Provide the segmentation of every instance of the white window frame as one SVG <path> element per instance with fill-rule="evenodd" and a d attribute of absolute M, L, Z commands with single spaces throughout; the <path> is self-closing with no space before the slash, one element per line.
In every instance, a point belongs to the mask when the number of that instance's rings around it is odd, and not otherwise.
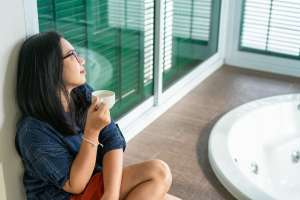
<path fill-rule="evenodd" d="M 229 11 L 228 4 L 229 0 L 222 0 L 220 22 L 219 32 L 224 34 L 219 34 L 218 52 L 199 65 L 193 70 L 178 81 L 164 92 L 162 92 L 162 79 L 163 73 L 161 59 L 159 50 L 160 48 L 156 48 L 155 56 L 156 58 L 154 74 L 154 95 L 143 102 L 117 121 L 117 122 L 122 130 L 127 141 L 131 139 L 139 133 L 152 122 L 193 89 L 198 86 L 201 82 L 217 70 L 224 64 L 226 35 L 227 29 L 227 19 Z M 23 0 L 24 4 L 26 31 L 27 37 L 31 35 L 39 32 L 37 1 L 33 1 Z M 155 39 L 156 44 L 161 44 L 161 38 L 163 37 L 163 33 L 159 28 L 159 24 L 158 22 L 156 31 L 160 33 Z M 161 8 L 162 1 L 155 1 L 158 7 Z M 158 13 L 155 18 L 159 18 L 160 14 Z"/>
<path fill-rule="evenodd" d="M 228 49 L 225 58 L 225 64 L 226 64 L 238 67 L 263 71 L 279 74 L 288 75 L 298 77 L 300 77 L 300 61 L 298 60 L 288 58 L 278 57 L 271 55 L 266 55 L 257 53 L 253 53 L 245 51 L 240 51 L 239 48 L 240 28 L 242 11 L 242 0 L 233 0 L 229 1 L 231 10 L 233 11 L 229 13 L 228 30 L 228 44 L 227 42 Z"/>

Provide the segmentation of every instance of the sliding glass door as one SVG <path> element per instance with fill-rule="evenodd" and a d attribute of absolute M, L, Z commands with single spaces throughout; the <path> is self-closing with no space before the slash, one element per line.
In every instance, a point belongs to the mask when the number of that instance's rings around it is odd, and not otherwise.
<path fill-rule="evenodd" d="M 153 60 L 154 4 L 153 0 L 59 0 L 38 0 L 38 6 L 39 24 L 40 32 L 54 30 L 59 32 L 72 43 L 82 56 L 86 59 L 87 81 L 95 90 L 100 89 L 112 90 L 116 92 L 116 103 L 111 112 L 113 118 L 118 118 L 149 97 L 153 95 Z"/>
<path fill-rule="evenodd" d="M 69 40 L 86 60 L 87 78 L 89 84 L 96 90 L 101 89 L 114 90 L 116 94 L 117 101 L 111 112 L 114 118 L 118 118 L 125 114 L 133 108 L 153 95 L 154 59 L 154 41 L 155 35 L 154 13 L 155 7 L 154 0 L 37 0 L 38 6 L 39 28 L 41 32 L 52 30 L 56 30 Z M 217 52 L 220 6 L 220 0 L 160 0 L 163 11 L 158 18 L 163 21 L 162 33 L 163 42 L 159 48 L 159 53 L 163 61 L 159 68 L 163 70 L 163 91 L 212 55 Z"/>
<path fill-rule="evenodd" d="M 178 80 L 212 55 L 217 52 L 220 12 L 221 0 L 165 0 L 164 9 L 165 18 L 164 25 L 165 32 L 164 37 L 164 51 L 163 66 L 164 70 L 163 81 L 164 79 L 163 88 L 165 90 Z"/>

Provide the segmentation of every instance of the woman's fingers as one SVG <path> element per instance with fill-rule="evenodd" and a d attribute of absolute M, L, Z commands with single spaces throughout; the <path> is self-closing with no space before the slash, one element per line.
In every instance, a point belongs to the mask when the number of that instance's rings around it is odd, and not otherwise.
<path fill-rule="evenodd" d="M 102 102 L 100 104 L 99 102 L 98 108 L 98 112 L 101 113 L 105 111 L 106 109 L 106 104 Z"/>
<path fill-rule="evenodd" d="M 96 112 L 95 114 L 99 116 L 97 117 L 103 118 L 101 117 L 108 118 L 106 117 L 110 116 L 109 108 L 107 104 L 101 101 L 99 97 L 96 96 L 96 97 L 92 99 L 92 103 L 91 108 L 92 106 L 92 111 Z"/>
<path fill-rule="evenodd" d="M 100 103 L 99 97 L 96 96 L 92 98 L 92 102 L 91 107 L 92 110 L 98 110 L 99 106 L 99 101 Z"/>
<path fill-rule="evenodd" d="M 100 97 L 96 97 L 93 101 L 91 106 L 92 108 L 92 110 L 97 111 L 99 111 L 101 113 L 105 110 L 106 110 L 107 107 L 105 103 L 102 102 L 99 98 Z"/>
<path fill-rule="evenodd" d="M 110 120 L 110 115 L 108 106 L 104 103 L 100 101 L 100 98 L 95 96 L 95 97 L 92 98 L 92 101 L 87 114 L 87 117 L 85 126 L 85 130 L 87 130 L 87 132 L 91 132 L 97 134 L 99 134 L 99 131 L 110 123 L 111 119 Z"/>

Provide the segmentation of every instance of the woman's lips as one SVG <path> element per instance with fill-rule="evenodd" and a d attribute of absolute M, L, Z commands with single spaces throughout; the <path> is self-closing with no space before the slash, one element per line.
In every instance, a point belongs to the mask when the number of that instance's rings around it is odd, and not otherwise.
<path fill-rule="evenodd" d="M 85 73 L 85 70 L 81 70 L 80 73 L 83 74 Z"/>

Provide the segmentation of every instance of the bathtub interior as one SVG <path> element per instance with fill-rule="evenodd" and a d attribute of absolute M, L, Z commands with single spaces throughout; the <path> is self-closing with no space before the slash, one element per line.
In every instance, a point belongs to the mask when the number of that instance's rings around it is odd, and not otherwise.
<path fill-rule="evenodd" d="M 249 109 L 249 112 L 242 116 L 232 125 L 228 139 L 228 146 L 231 158 L 235 164 L 246 177 L 253 183 L 276 199 L 285 199 L 287 194 L 290 200 L 300 196 L 300 163 L 296 159 L 298 150 L 300 158 L 300 112 L 297 108 L 300 101 L 289 101 L 270 104 L 266 104 L 255 109 Z"/>

